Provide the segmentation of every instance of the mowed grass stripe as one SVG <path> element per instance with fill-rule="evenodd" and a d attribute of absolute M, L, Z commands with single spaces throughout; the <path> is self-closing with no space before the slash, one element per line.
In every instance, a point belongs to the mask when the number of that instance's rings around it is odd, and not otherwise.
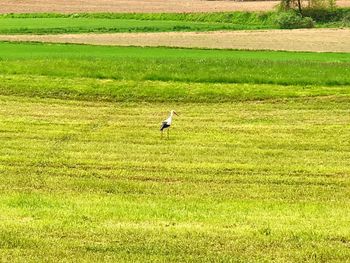
<path fill-rule="evenodd" d="M 37 75 L 42 76 L 65 77 L 124 80 L 128 80 L 145 81 L 149 80 L 156 81 L 164 81 L 202 83 L 240 83 L 263 84 L 294 85 L 320 85 L 327 86 L 350 85 L 349 63 L 338 63 L 306 62 L 295 61 L 291 62 L 281 62 L 250 60 L 211 59 L 205 60 L 186 59 L 182 60 L 177 59 L 171 60 L 156 59 L 144 60 L 123 59 L 115 61 L 98 60 L 94 62 L 86 59 L 82 60 L 75 60 L 59 59 L 55 60 L 47 59 L 48 60 L 2 61 L 0 63 L 1 69 L 0 74 Z M 187 89 L 165 91 L 164 87 L 158 87 L 165 94 L 162 96 L 174 96 L 181 95 L 181 91 Z M 136 85 L 134 93 L 139 93 Z M 149 89 L 145 92 L 151 92 Z"/>
<path fill-rule="evenodd" d="M 215 139 L 215 136 L 212 135 L 217 132 L 218 128 L 221 132 L 229 134 L 235 130 L 236 130 L 235 136 L 231 137 L 227 136 L 224 142 L 220 142 L 220 140 L 215 140 L 215 143 L 218 147 L 214 149 L 214 143 L 208 145 L 211 147 L 208 150 L 212 151 L 213 156 L 210 156 L 212 164 L 216 162 L 216 157 L 220 159 L 220 158 L 225 160 L 226 157 L 221 156 L 222 152 L 220 152 L 228 149 L 226 148 L 231 148 L 244 149 L 245 152 L 248 147 L 254 152 L 259 154 L 271 151 L 271 157 L 273 157 L 274 150 L 277 153 L 285 148 L 289 150 L 305 151 L 307 153 L 313 154 L 313 151 L 319 151 L 327 153 L 326 148 L 331 146 L 325 144 L 320 148 L 314 149 L 317 143 L 319 147 L 319 138 L 315 141 L 315 145 L 311 144 L 313 142 L 308 139 L 308 143 L 301 147 L 303 143 L 299 140 L 299 145 L 296 147 L 287 147 L 292 145 L 286 145 L 281 147 L 272 146 L 274 147 L 269 147 L 268 142 L 265 144 L 258 144 L 258 141 L 254 141 L 254 136 L 258 129 L 258 128 L 253 127 L 257 125 L 262 126 L 262 127 L 267 125 L 259 122 L 254 125 L 238 125 L 234 122 L 232 122 L 233 127 L 229 130 L 222 129 L 222 127 L 217 128 L 211 127 L 206 127 L 206 130 L 210 138 Z M 79 155 L 85 152 L 89 152 L 90 148 L 84 148 L 84 143 L 88 142 L 94 146 L 100 145 L 102 150 L 108 142 L 108 136 L 112 133 L 111 131 L 116 127 L 114 126 L 109 129 L 104 131 L 108 134 L 104 137 L 105 142 L 104 143 L 99 140 L 95 140 L 95 134 L 91 139 L 89 135 L 81 138 L 79 136 L 80 132 L 85 133 L 88 129 L 81 128 L 81 124 L 78 124 L 78 129 L 71 123 L 67 123 L 68 127 L 65 129 L 66 133 L 61 135 L 55 130 L 53 134 L 56 136 L 50 138 L 54 147 L 57 147 L 56 142 L 57 141 L 60 143 L 64 144 L 68 141 L 74 140 L 76 142 L 73 144 L 70 143 L 72 147 L 68 152 L 69 154 L 72 152 L 76 153 L 79 161 Z M 141 142 L 132 138 L 132 133 L 128 131 L 129 127 L 134 126 L 134 122 L 127 122 L 121 130 L 123 130 L 125 136 L 121 138 L 131 137 L 129 138 L 135 144 L 127 147 L 126 159 L 129 158 L 128 154 L 136 155 L 135 157 L 139 156 L 142 162 L 142 157 L 147 151 L 150 155 L 149 158 L 153 159 L 152 154 L 158 155 L 158 152 L 151 152 L 152 148 L 157 151 L 156 145 L 147 144 L 148 141 L 144 141 L 147 145 L 144 151 L 139 151 L 138 146 Z M 276 126 L 275 128 L 271 129 L 272 127 L 265 128 L 265 133 L 273 133 L 268 136 L 264 136 L 265 139 L 272 140 L 272 139 L 276 142 L 280 141 L 279 140 L 283 141 L 289 137 L 286 132 L 281 134 Z M 301 134 L 299 129 L 288 127 L 288 133 L 297 133 L 297 136 L 314 136 L 318 133 L 318 129 L 313 130 L 312 126 L 304 126 L 310 132 L 302 132 Z M 51 133 L 46 130 L 35 130 L 35 127 L 28 126 L 28 131 L 21 131 L 28 133 L 36 134 L 39 138 L 44 135 L 39 133 L 46 133 L 46 137 Z M 331 136 L 322 138 L 329 140 L 333 139 L 335 143 L 346 143 L 346 137 L 342 138 L 342 137 L 339 138 L 337 134 L 333 135 L 333 133 Z M 205 153 L 206 147 L 202 146 L 195 145 L 193 151 L 190 151 L 193 153 L 197 151 Z M 187 142 L 186 141 L 179 144 L 178 150 L 181 150 L 182 155 L 186 150 L 185 146 Z M 242 136 L 246 135 L 241 144 L 231 142 L 236 140 L 236 136 Z M 116 155 L 117 159 L 121 157 L 118 151 L 108 148 L 108 153 Z M 52 124 L 48 122 L 41 123 L 45 127 L 49 125 L 56 130 L 60 128 L 59 126 L 52 126 Z M 341 128 L 343 125 L 338 125 L 336 126 L 332 125 L 328 130 Z M 172 156 L 166 156 L 162 157 L 166 159 L 163 161 L 171 161 L 168 157 L 172 158 Z M 194 136 L 189 136 L 189 139 L 201 141 Z M 104 158 L 103 153 L 104 152 L 100 152 L 102 158 L 108 161 L 108 158 Z M 251 144 L 247 146 L 245 140 L 251 141 Z M 123 143 L 117 142 L 118 147 L 124 144 Z M 27 122 L 20 122 L 19 125 L 22 125 Z M 189 123 L 192 123 L 191 119 L 187 119 Z M 318 128 L 325 130 L 324 126 Z M 118 139 L 118 137 L 111 137 L 110 138 Z M 17 134 L 21 137 L 21 132 Z M 253 158 L 248 155 L 247 159 L 248 158 Z M 181 161 L 181 158 L 175 162 Z M 118 121 L 126 121 L 122 119 Z M 298 125 L 302 125 L 301 121 Z M 344 122 L 348 121 L 345 118 Z M 5 120 L 4 124 L 8 123 Z M 65 123 L 62 123 L 63 128 Z M 154 128 L 156 127 L 152 127 L 154 133 Z M 141 134 L 145 135 L 143 131 Z M 152 136 L 153 141 L 155 137 Z M 15 139 L 11 141 L 16 142 Z M 335 151 L 336 147 L 332 150 Z M 251 132 L 249 130 L 253 128 Z M 149 131 L 147 135 L 150 135 Z M 342 145 L 345 147 L 348 145 Z M 96 158 L 93 155 L 92 158 Z M 111 159 L 113 161 L 113 155 Z M 215 154 L 217 151 L 218 155 Z M 186 126 L 184 128 L 186 131 Z M 293 137 L 290 138 L 293 140 Z M 310 130 L 312 129 L 312 133 Z"/>
<path fill-rule="evenodd" d="M 23 74 L 4 74 L 0 75 L 0 94 L 5 95 L 10 95 L 34 97 L 61 98 L 72 99 L 86 101 L 112 101 L 122 103 L 161 102 L 165 100 L 175 103 L 191 103 L 195 102 L 210 103 L 241 101 L 278 100 L 289 98 L 312 99 L 318 97 L 321 101 L 323 97 L 332 96 L 339 96 L 338 100 L 348 101 L 349 85 L 341 86 L 310 85 L 306 86 L 296 86 L 244 84 L 216 83 L 188 83 L 180 81 L 142 81 L 128 80 L 98 79 L 75 77 L 60 77 L 29 75 Z M 330 109 L 337 107 L 343 108 L 345 104 L 339 104 L 336 102 L 330 102 L 326 104 Z M 124 113 L 121 107 L 120 114 Z M 202 116 L 194 116 L 198 119 Z"/>
<path fill-rule="evenodd" d="M 172 163 L 178 168 L 182 167 L 181 162 L 188 160 L 186 153 L 197 154 L 202 160 L 196 167 L 216 166 L 221 167 L 227 164 L 227 169 L 231 167 L 229 160 L 236 160 L 237 164 L 249 164 L 258 157 L 273 159 L 281 159 L 278 163 L 291 166 L 301 165 L 300 161 L 307 156 L 308 164 L 317 163 L 329 154 L 341 157 L 334 159 L 334 162 L 329 161 L 332 165 L 342 164 L 347 157 L 348 144 L 346 138 L 343 125 L 323 125 L 318 127 L 314 125 L 304 126 L 302 122 L 298 122 L 297 126 L 283 124 L 286 120 L 293 121 L 288 114 L 282 116 L 279 124 L 255 122 L 252 118 L 250 124 L 239 124 L 239 119 L 230 122 L 231 129 L 222 129 L 220 123 L 227 122 L 224 115 L 216 111 L 215 116 L 223 116 L 224 118 L 212 125 L 206 126 L 206 138 L 210 139 L 208 143 L 203 143 L 202 135 L 197 133 L 201 126 L 196 124 L 196 130 L 194 135 L 187 131 L 187 127 L 193 123 L 192 118 L 185 118 L 179 121 L 179 125 L 184 127 L 180 130 L 176 129 L 175 132 L 186 134 L 186 139 L 195 142 L 193 149 L 188 150 L 187 141 L 182 141 L 177 144 L 178 157 L 174 160 L 174 154 L 165 152 L 159 156 L 162 151 L 167 151 L 169 147 L 159 148 L 157 142 L 159 137 L 157 124 L 150 127 L 143 126 L 139 119 L 141 115 L 133 115 L 134 121 L 130 121 L 125 118 L 119 118 L 117 114 L 109 122 L 108 127 L 94 130 L 98 126 L 98 117 L 92 121 L 96 124 L 89 123 L 81 124 L 77 116 L 77 123 L 63 122 L 58 126 L 47 122 L 41 123 L 43 129 L 36 130 L 28 121 L 14 122 L 15 127 L 29 127 L 25 130 L 18 129 L 16 140 L 6 141 L 9 147 L 4 148 L 5 152 L 11 149 L 11 143 L 17 145 L 23 138 L 28 144 L 30 137 L 23 137 L 23 134 L 34 134 L 39 138 L 45 137 L 51 142 L 47 145 L 53 152 L 65 149 L 66 155 L 68 162 L 75 160 L 79 165 L 92 164 L 96 157 L 102 163 L 109 166 L 114 162 L 121 159 L 127 160 L 131 157 L 134 157 L 130 164 L 148 166 L 142 162 L 147 158 L 153 161 L 159 160 L 164 167 Z M 223 154 L 229 149 L 240 150 L 234 158 Z M 307 118 L 313 117 L 315 113 L 322 112 L 322 117 L 326 116 L 324 110 L 317 111 L 312 110 Z M 269 117 L 263 117 L 273 119 L 279 112 L 274 109 L 266 108 L 274 113 Z M 137 122 L 141 125 L 136 134 L 134 130 L 130 131 L 130 127 L 135 127 Z M 135 139 L 134 134 L 149 137 L 144 140 Z M 345 124 L 348 120 L 345 110 L 341 116 Z M 43 118 L 35 115 L 27 117 L 38 121 Z M 257 139 L 256 134 L 263 126 L 265 131 L 260 131 L 261 136 Z M 269 163 L 260 162 L 259 167 L 268 167 Z M 206 119 L 197 119 L 199 123 L 207 123 Z M 115 122 L 121 122 L 125 125 L 111 125 Z M 124 145 L 126 137 L 132 143 Z M 119 147 L 124 147 L 126 152 L 120 152 Z M 307 138 L 303 140 L 300 139 L 293 144 L 298 137 Z M 84 162 L 84 157 L 86 153 L 89 158 Z M 8 121 L 4 121 L 5 126 L 12 123 Z M 47 130 L 47 126 L 51 126 L 53 130 Z M 320 130 L 327 132 L 321 136 Z M 242 108 L 241 104 L 233 109 Z M 305 115 L 305 111 L 301 111 L 300 115 Z M 221 106 L 232 107 L 231 104 Z M 140 150 L 139 145 L 145 145 Z M 327 152 L 327 147 L 333 150 Z M 335 134 L 330 131 L 338 130 Z M 340 145 L 332 148 L 333 144 Z M 115 137 L 115 130 L 119 131 Z M 110 145 L 112 139 L 114 147 Z M 289 144 L 282 144 L 288 140 Z M 34 157 L 39 160 L 41 156 Z M 187 108 L 194 105 L 186 105 Z M 36 143 L 42 143 L 39 139 Z M 97 140 L 102 137 L 103 141 Z M 218 133 L 223 135 L 218 137 Z M 27 154 L 31 155 L 30 150 Z"/>
<path fill-rule="evenodd" d="M 230 262 L 233 258 L 242 261 L 346 261 L 349 257 L 349 185 L 350 129 L 349 86 L 341 85 L 336 80 L 347 81 L 347 54 L 313 54 L 278 52 L 272 53 L 158 49 L 104 49 L 82 46 L 81 54 L 77 45 L 58 45 L 3 44 L 8 46 L 11 53 L 2 52 L 0 73 L 0 220 L 0 261 L 39 262 L 75 261 L 190 262 L 220 261 Z M 250 69 L 250 77 L 260 65 L 275 65 L 272 71 L 278 74 L 278 66 L 292 64 L 305 66 L 297 73 L 307 75 L 311 72 L 306 65 L 319 69 L 320 82 L 308 79 L 310 85 L 291 85 L 297 76 L 279 75 L 285 85 L 213 83 L 206 81 L 220 69 L 229 76 L 239 73 L 238 63 Z M 175 119 L 168 139 L 160 140 L 159 123 L 172 108 L 181 115 Z M 147 66 L 155 68 L 149 80 L 143 79 L 133 73 Z M 207 80 L 199 79 L 199 75 L 188 76 L 190 67 L 201 67 L 199 73 L 207 72 Z M 165 81 L 153 80 L 166 67 Z M 172 66 L 183 67 L 183 72 L 171 72 Z M 329 76 L 322 70 L 323 66 L 333 72 Z M 125 79 L 116 79 L 114 74 L 123 74 Z M 175 82 L 170 74 L 181 75 Z M 144 56 L 142 60 L 135 58 L 138 52 Z M 246 55 L 254 58 L 237 58 Z"/>
<path fill-rule="evenodd" d="M 1 234 L 2 258 L 11 257 L 14 248 L 18 259 L 40 260 L 69 259 L 71 254 L 83 260 L 88 255 L 97 260 L 107 256 L 115 260 L 121 259 L 135 261 L 147 259 L 177 261 L 228 260 L 234 256 L 243 260 L 254 259 L 270 260 L 274 258 L 300 260 L 310 258 L 310 251 L 323 259 L 345 260 L 349 255 L 345 241 L 349 237 L 348 220 L 349 185 L 347 164 L 349 156 L 348 147 L 348 104 L 342 97 L 332 96 L 305 102 L 291 98 L 283 101 L 269 100 L 262 102 L 249 101 L 237 103 L 174 103 L 146 103 L 138 105 L 131 103 L 91 102 L 53 99 L 1 96 L 0 118 L 1 166 Z M 176 119 L 169 140 L 160 140 L 157 124 L 167 109 L 174 106 L 182 115 Z M 328 146 L 332 151 L 318 150 L 317 145 Z M 8 140 L 7 133 L 16 130 L 12 140 Z M 328 104 L 338 104 L 340 109 L 332 110 Z M 29 140 L 35 134 L 41 140 Z M 262 253 L 268 244 L 270 253 Z M 276 143 L 285 144 L 276 150 Z M 35 130 L 36 124 L 43 128 Z M 194 242 L 195 246 L 187 245 Z"/>

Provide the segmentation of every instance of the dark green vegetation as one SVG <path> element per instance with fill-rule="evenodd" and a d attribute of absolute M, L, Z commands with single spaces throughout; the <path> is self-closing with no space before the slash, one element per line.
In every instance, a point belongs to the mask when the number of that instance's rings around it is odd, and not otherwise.
<path fill-rule="evenodd" d="M 349 54 L 329 54 L 201 50 L 154 48 L 125 48 L 70 45 L 18 44 L 2 43 L 0 50 L 0 261 L 29 262 L 85 261 L 90 262 L 252 262 L 274 261 L 279 262 L 344 262 L 349 258 L 350 180 L 350 87 L 337 83 L 348 80 Z M 326 74 L 324 68 L 332 68 L 328 76 L 333 82 L 304 77 L 311 85 L 305 86 L 284 72 L 304 63 L 310 67 L 301 67 L 297 76 L 311 76 L 315 66 L 320 78 Z M 159 139 L 159 124 L 170 109 L 176 109 L 180 115 L 174 122 L 168 139 Z M 263 79 L 260 66 L 269 65 L 264 78 L 282 82 L 287 85 L 257 84 L 242 76 L 245 65 L 250 66 L 250 77 Z M 226 79 L 238 74 L 241 84 L 227 83 Z M 165 77 L 163 81 L 151 80 L 160 74 Z M 212 84 L 213 74 L 217 80 Z"/>
<path fill-rule="evenodd" d="M 281 0 L 277 8 L 281 13 L 282 17 L 277 19 L 281 28 L 295 28 L 302 27 L 309 28 L 314 26 L 313 23 L 315 20 L 320 26 L 327 24 L 332 27 L 333 26 L 349 26 L 348 19 L 350 16 L 350 8 L 336 8 L 336 0 L 308 0 L 304 1 L 296 0 Z M 287 22 L 289 19 L 289 25 L 285 26 L 281 25 L 280 20 L 281 18 Z M 293 19 L 291 14 L 295 15 Z"/>
<path fill-rule="evenodd" d="M 278 24 L 280 28 L 286 29 L 305 28 L 313 28 L 314 26 L 314 22 L 311 17 L 304 17 L 294 11 L 289 11 L 291 12 L 282 12 L 278 15 L 277 20 L 277 24 Z"/>
<path fill-rule="evenodd" d="M 61 14 L 8 14 L 0 15 L 0 34 L 46 34 L 100 32 L 155 32 L 178 31 L 202 31 L 225 30 L 262 29 L 271 29 L 278 28 L 279 17 L 278 12 L 226 12 L 222 13 L 207 13 L 171 14 L 73 14 L 69 15 Z M 349 9 L 336 9 L 327 13 L 323 12 L 323 16 L 317 15 L 311 11 L 304 11 L 316 21 L 316 26 L 321 27 L 333 27 L 346 26 L 343 21 L 350 13 Z"/>
<path fill-rule="evenodd" d="M 315 21 L 319 23 L 335 23 L 340 22 L 347 18 L 350 14 L 350 9 L 348 8 L 343 8 L 323 9 L 318 9 L 312 8 L 314 9 L 304 9 L 303 11 L 303 15 L 309 17 L 310 17 Z"/>
<path fill-rule="evenodd" d="M 325 27 L 329 28 L 334 27 L 350 27 L 350 8 L 307 8 L 302 10 L 292 9 L 294 10 L 281 11 L 276 15 L 275 22 L 279 28 L 287 29 L 300 28 L 311 28 L 316 26 L 319 27 Z M 294 1 L 297 3 L 302 3 L 299 1 Z"/>

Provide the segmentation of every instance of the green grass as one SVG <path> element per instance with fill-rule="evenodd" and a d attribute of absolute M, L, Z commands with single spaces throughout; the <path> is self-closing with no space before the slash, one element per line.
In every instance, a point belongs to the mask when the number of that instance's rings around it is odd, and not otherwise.
<path fill-rule="evenodd" d="M 215 13 L 211 16 L 205 16 L 201 14 L 109 14 L 76 14 L 72 15 L 50 14 L 10 14 L 0 15 L 0 34 L 44 34 L 75 33 L 98 32 L 102 33 L 111 32 L 157 32 L 180 31 L 203 31 L 226 30 L 260 29 L 271 28 L 277 28 L 272 21 L 273 14 L 247 13 L 236 12 L 238 13 Z"/>
<path fill-rule="evenodd" d="M 129 47 L 107 46 L 99 46 L 68 44 L 51 44 L 16 42 L 4 42 L 0 41 L 0 60 L 33 59 L 90 59 L 121 59 L 190 59 L 220 59 L 270 61 L 278 62 L 289 61 L 302 61 L 306 62 L 310 61 L 334 63 L 350 63 L 350 53 L 324 53 L 302 52 L 268 51 L 221 50 L 211 49 L 195 49 L 177 48 L 155 47 Z"/>
<path fill-rule="evenodd" d="M 159 48 L 97 47 L 91 46 L 49 44 L 23 44 L 1 43 L 0 58 L 0 74 L 16 74 L 67 77 L 75 77 L 142 81 L 151 80 L 189 82 L 273 84 L 284 85 L 350 85 L 350 71 L 349 54 L 335 53 L 316 54 L 311 53 L 274 52 L 202 50 Z"/>
<path fill-rule="evenodd" d="M 176 21 L 148 20 L 115 19 L 83 18 L 2 18 L 0 21 L 0 34 L 49 34 L 72 33 L 83 33 L 94 32 L 98 33 L 121 32 L 160 32 L 183 31 L 203 31 L 226 30 L 257 29 L 270 28 L 263 25 L 241 25 L 225 23 L 215 23 Z"/>
<path fill-rule="evenodd" d="M 202 31 L 225 30 L 242 30 L 265 29 L 275 29 L 279 27 L 276 22 L 277 12 L 229 12 L 207 13 L 161 14 L 120 14 L 116 13 L 68 14 L 54 14 L 50 13 L 28 14 L 4 14 L 0 15 L 0 34 L 58 34 L 62 33 L 111 32 L 158 32 L 181 31 Z M 349 9 L 336 9 L 331 12 L 323 12 L 322 15 L 315 16 L 321 12 L 312 12 L 312 10 L 305 10 L 316 19 L 316 27 L 341 27 L 346 26 L 342 21 L 343 17 L 350 13 Z"/>
<path fill-rule="evenodd" d="M 308 76 L 315 66 L 321 79 L 328 64 L 335 72 L 328 78 L 347 81 L 346 67 L 349 63 L 349 54 L 326 54 L 175 49 L 98 47 L 78 45 L 18 44 L 0 43 L 0 261 L 5 262 L 146 262 L 346 262 L 350 256 L 349 246 L 350 192 L 349 174 L 350 142 L 350 86 L 337 83 L 326 84 L 314 81 L 309 85 L 290 85 L 296 80 L 275 68 L 269 69 L 288 85 L 246 83 L 226 83 L 222 79 L 243 71 L 237 66 L 233 71 L 232 65 L 249 65 L 252 78 L 263 62 L 267 65 L 288 65 L 310 65 L 299 71 Z M 215 67 L 221 67 L 223 73 L 216 73 L 217 82 L 200 79 L 191 71 L 173 71 L 176 63 L 181 67 L 199 68 L 198 74 L 211 71 Z M 160 139 L 159 124 L 173 108 L 181 115 L 175 118 L 168 138 Z M 139 77 L 143 66 L 155 74 L 169 77 L 166 81 Z M 181 80 L 173 81 L 175 74 Z"/>
<path fill-rule="evenodd" d="M 314 98 L 271 100 L 231 103 L 191 103 L 165 102 L 148 104 L 97 102 L 5 96 L 0 96 L 1 144 L 0 186 L 1 214 L 1 258 L 19 262 L 56 261 L 60 260 L 119 261 L 230 261 L 233 257 L 238 261 L 345 261 L 349 256 L 349 176 L 349 95 Z M 175 120 L 169 139 L 160 140 L 158 125 L 170 108 L 175 108 L 182 115 Z"/>
<path fill-rule="evenodd" d="M 210 13 L 204 12 L 206 13 L 79 13 L 71 14 L 49 13 L 6 14 L 0 14 L 0 18 L 4 19 L 11 18 L 19 18 L 23 19 L 32 18 L 74 18 L 78 19 L 82 18 L 97 19 L 117 19 L 138 20 L 175 21 L 198 22 L 213 22 L 220 23 L 243 24 L 272 24 L 275 13 L 273 12 L 214 12 Z"/>
<path fill-rule="evenodd" d="M 94 101 L 125 102 L 161 102 L 167 100 L 175 102 L 190 103 L 211 103 L 273 99 L 280 100 L 287 98 L 296 98 L 326 96 L 348 96 L 350 92 L 350 86 L 288 86 L 265 84 L 239 84 L 213 83 L 196 83 L 165 81 L 151 81 L 119 80 L 70 77 L 39 76 L 31 75 L 17 75 L 8 74 L 4 75 L 0 75 L 0 94 L 5 95 L 10 95 L 34 97 L 68 99 Z"/>

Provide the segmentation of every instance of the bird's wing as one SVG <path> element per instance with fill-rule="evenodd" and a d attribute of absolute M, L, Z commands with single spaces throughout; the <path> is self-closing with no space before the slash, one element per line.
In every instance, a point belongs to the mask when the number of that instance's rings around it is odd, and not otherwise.
<path fill-rule="evenodd" d="M 169 127 L 169 125 L 167 121 L 163 121 L 160 128 L 161 131 L 165 128 Z"/>

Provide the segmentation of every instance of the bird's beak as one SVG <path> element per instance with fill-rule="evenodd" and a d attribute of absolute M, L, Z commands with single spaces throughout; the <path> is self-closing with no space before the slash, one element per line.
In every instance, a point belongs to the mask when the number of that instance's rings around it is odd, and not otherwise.
<path fill-rule="evenodd" d="M 178 116 L 180 116 L 174 111 L 173 113 Z"/>

